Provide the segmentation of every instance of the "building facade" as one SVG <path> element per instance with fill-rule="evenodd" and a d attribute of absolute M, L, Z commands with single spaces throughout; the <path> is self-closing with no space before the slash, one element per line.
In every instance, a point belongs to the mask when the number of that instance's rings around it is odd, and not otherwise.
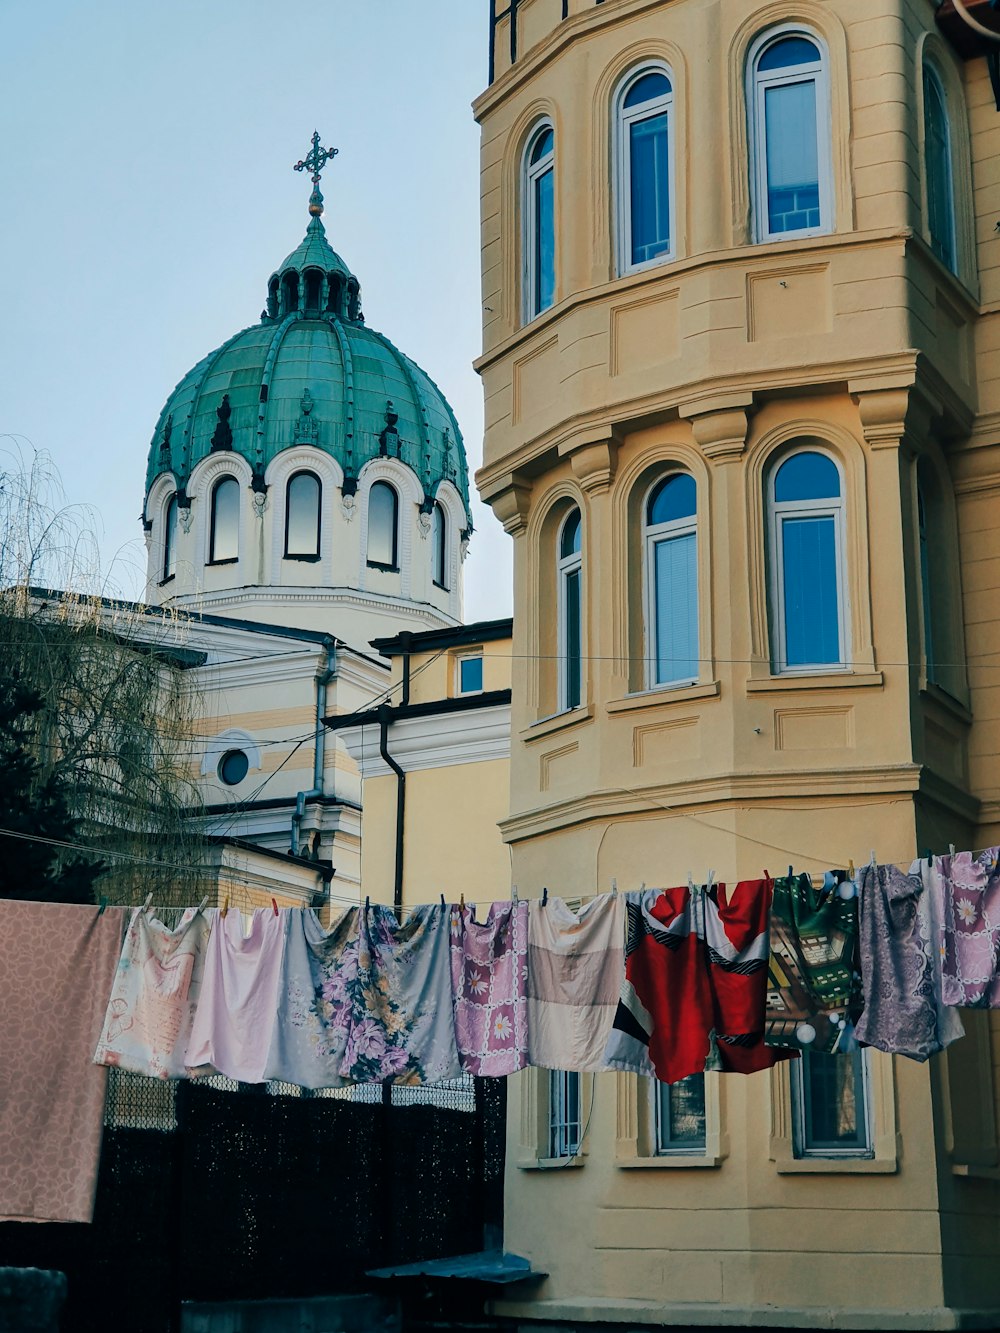
<path fill-rule="evenodd" d="M 932 0 L 520 0 L 491 6 L 491 83 L 474 107 L 482 130 L 482 247 L 486 432 L 479 488 L 515 541 L 511 806 L 502 826 L 520 891 L 579 897 L 608 889 L 755 877 L 776 866 L 816 872 L 870 857 L 907 864 L 925 850 L 1000 842 L 1000 603 L 1000 401 L 994 344 L 1000 336 L 1000 114 L 982 47 L 960 55 L 937 25 Z M 868 1052 L 833 1069 L 814 1057 L 794 1068 L 654 1093 L 624 1074 L 582 1080 L 526 1071 L 511 1102 L 507 1240 L 550 1275 L 534 1296 L 496 1306 L 525 1325 L 770 1322 L 885 1327 L 956 1327 L 963 1311 L 1000 1309 L 996 1069 L 1000 1032 L 989 1014 L 967 1014 L 967 1038 L 925 1065 Z"/>

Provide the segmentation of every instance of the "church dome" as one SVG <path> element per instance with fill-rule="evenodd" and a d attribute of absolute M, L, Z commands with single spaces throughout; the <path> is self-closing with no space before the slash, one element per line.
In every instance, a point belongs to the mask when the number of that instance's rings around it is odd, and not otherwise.
<path fill-rule="evenodd" d="M 231 451 L 243 457 L 252 469 L 255 489 L 263 489 L 268 465 L 283 450 L 308 444 L 336 459 L 344 474 L 343 494 L 354 495 L 361 470 L 370 460 L 385 456 L 399 460 L 417 474 L 428 509 L 441 481 L 450 481 L 460 493 L 471 530 L 467 461 L 458 422 L 444 396 L 427 374 L 383 335 L 367 327 L 361 309 L 360 283 L 328 242 L 321 218 L 322 198 L 316 188 L 309 207 L 312 216 L 303 240 L 270 277 L 260 322 L 237 333 L 190 370 L 174 389 L 161 413 L 150 448 L 146 482 L 147 495 L 159 476 L 171 472 L 181 496 L 195 467 L 210 455 Z"/>

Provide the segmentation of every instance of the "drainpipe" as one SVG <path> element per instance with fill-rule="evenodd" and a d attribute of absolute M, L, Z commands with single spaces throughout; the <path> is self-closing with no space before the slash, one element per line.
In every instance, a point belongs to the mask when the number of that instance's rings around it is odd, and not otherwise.
<path fill-rule="evenodd" d="M 302 790 L 297 793 L 294 813 L 291 820 L 290 855 L 296 856 L 300 855 L 301 835 L 301 825 L 304 817 L 306 802 L 321 797 L 325 794 L 324 784 L 326 728 L 323 721 L 327 711 L 327 688 L 336 675 L 337 659 L 337 640 L 327 636 L 323 641 L 326 654 L 326 666 L 316 674 L 316 698 L 313 787 L 309 790 Z"/>
<path fill-rule="evenodd" d="M 380 756 L 397 777 L 397 786 L 395 844 L 394 891 L 393 905 L 397 911 L 402 907 L 403 895 L 405 788 L 406 773 L 388 751 L 388 726 L 393 711 L 388 705 L 382 705 L 378 710 L 378 717 L 380 728 Z M 408 679 L 403 687 L 408 690 Z"/>

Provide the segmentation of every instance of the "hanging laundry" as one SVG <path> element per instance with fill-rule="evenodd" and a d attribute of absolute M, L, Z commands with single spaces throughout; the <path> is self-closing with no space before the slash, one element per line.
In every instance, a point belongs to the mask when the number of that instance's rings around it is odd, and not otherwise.
<path fill-rule="evenodd" d="M 474 908 L 453 906 L 450 915 L 452 982 L 456 1035 L 462 1068 L 475 1076 L 500 1076 L 516 1072 L 527 1064 L 527 973 L 528 903 L 491 903 L 485 923 L 476 922 Z"/>
<path fill-rule="evenodd" d="M 858 938 L 858 898 L 846 872 L 829 872 L 822 887 L 814 888 L 809 874 L 776 878 L 773 883 L 770 925 L 770 957 L 768 973 L 766 1045 L 829 1052 L 848 1052 L 857 1045 L 852 1031 L 862 1004 L 857 954 Z"/>
<path fill-rule="evenodd" d="M 264 1077 L 313 1089 L 343 1087 L 347 1081 L 339 1074 L 349 1035 L 348 987 L 357 980 L 360 908 L 347 908 L 327 931 L 313 911 L 290 912 L 278 997 L 278 1011 Z"/>
<path fill-rule="evenodd" d="M 348 949 L 343 962 L 345 995 L 341 1022 L 349 1029 L 340 1072 L 355 1082 L 377 1082 L 388 1079 L 401 1084 L 417 1085 L 460 1077 L 462 1072 L 456 1044 L 449 953 L 449 908 L 437 905 L 418 907 L 400 924 L 391 908 L 384 906 L 366 907 L 361 913 L 356 965 Z"/>
<path fill-rule="evenodd" d="M 530 902 L 528 946 L 527 1003 L 529 1063 L 535 1066 L 571 1071 L 592 1072 L 605 1068 L 604 1055 L 620 992 L 624 966 L 625 906 L 623 896 L 606 894 L 592 900 L 576 913 L 559 897 Z"/>
<path fill-rule="evenodd" d="M 184 1061 L 192 1074 L 220 1073 L 246 1083 L 263 1082 L 276 1018 L 283 949 L 290 913 L 286 909 L 277 914 L 270 908 L 253 910 L 246 935 L 240 910 L 232 909 L 224 916 L 217 908 L 210 911 L 211 931 L 205 953 L 205 965 L 200 997 Z"/>
<path fill-rule="evenodd" d="M 49 903 L 0 900 L 0 1201 L 0 1221 L 91 1222 L 93 1213 L 107 1083 L 107 1069 L 91 1061 L 100 1033 L 122 945 L 126 910 Z"/>
<path fill-rule="evenodd" d="M 670 1084 L 707 1069 L 746 1073 L 766 1068 L 796 1053 L 764 1044 L 771 881 L 741 881 L 728 896 L 723 884 L 693 890 L 685 887 L 627 895 L 628 930 L 625 978 L 607 1049 L 607 1067 L 650 1075 Z"/>
<path fill-rule="evenodd" d="M 918 860 L 907 873 L 895 865 L 867 865 L 859 876 L 860 949 L 864 1008 L 855 1028 L 858 1040 L 877 1049 L 923 1061 L 963 1034 L 960 1020 L 943 1006 L 939 907 L 934 904 L 939 892 Z"/>
<path fill-rule="evenodd" d="M 965 852 L 935 858 L 934 869 L 940 881 L 943 923 L 943 999 L 947 1005 L 1000 1009 L 1000 848 L 991 848 L 979 853 Z"/>
<path fill-rule="evenodd" d="M 173 930 L 138 907 L 133 912 L 119 961 L 100 1039 L 93 1057 L 95 1063 L 117 1067 L 155 1079 L 185 1077 L 184 1059 L 199 994 L 204 963 L 204 952 L 210 929 L 207 916 L 190 907 Z"/>

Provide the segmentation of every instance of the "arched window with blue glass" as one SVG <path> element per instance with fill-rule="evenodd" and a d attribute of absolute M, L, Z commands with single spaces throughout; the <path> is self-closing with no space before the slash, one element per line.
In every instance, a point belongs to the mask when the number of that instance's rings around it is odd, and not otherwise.
<path fill-rule="evenodd" d="M 646 650 L 648 687 L 694 683 L 699 678 L 699 621 L 697 531 L 697 487 L 689 473 L 677 472 L 658 481 L 648 496 L 645 509 Z"/>
<path fill-rule="evenodd" d="M 665 67 L 653 66 L 634 71 L 623 84 L 615 105 L 618 272 L 625 274 L 672 257 L 673 251 L 673 88 L 669 74 Z"/>
<path fill-rule="evenodd" d="M 559 678 L 558 706 L 561 712 L 580 707 L 582 699 L 582 627 L 583 605 L 582 568 L 582 521 L 579 509 L 574 507 L 565 518 L 559 535 L 557 565 L 559 636 L 558 648 Z"/>
<path fill-rule="evenodd" d="M 775 672 L 800 672 L 848 669 L 850 662 L 849 613 L 845 559 L 845 511 L 843 478 L 840 468 L 829 454 L 808 448 L 784 457 L 769 473 L 767 487 L 772 656 Z"/>
<path fill-rule="evenodd" d="M 923 105 L 924 161 L 927 208 L 927 227 L 932 250 L 952 272 L 957 272 L 956 222 L 952 136 L 947 99 L 943 84 L 936 70 L 926 62 L 923 67 Z"/>
<path fill-rule="evenodd" d="M 555 243 L 555 152 L 554 130 L 550 122 L 542 122 L 529 138 L 525 151 L 522 176 L 523 262 L 523 300 L 525 321 L 529 321 L 550 307 L 555 299 L 556 248 Z"/>
<path fill-rule="evenodd" d="M 748 108 L 754 236 L 757 242 L 829 232 L 833 225 L 833 199 L 830 130 L 831 117 L 826 54 L 818 38 L 811 33 L 784 30 L 762 36 L 751 50 L 748 72 Z"/>

